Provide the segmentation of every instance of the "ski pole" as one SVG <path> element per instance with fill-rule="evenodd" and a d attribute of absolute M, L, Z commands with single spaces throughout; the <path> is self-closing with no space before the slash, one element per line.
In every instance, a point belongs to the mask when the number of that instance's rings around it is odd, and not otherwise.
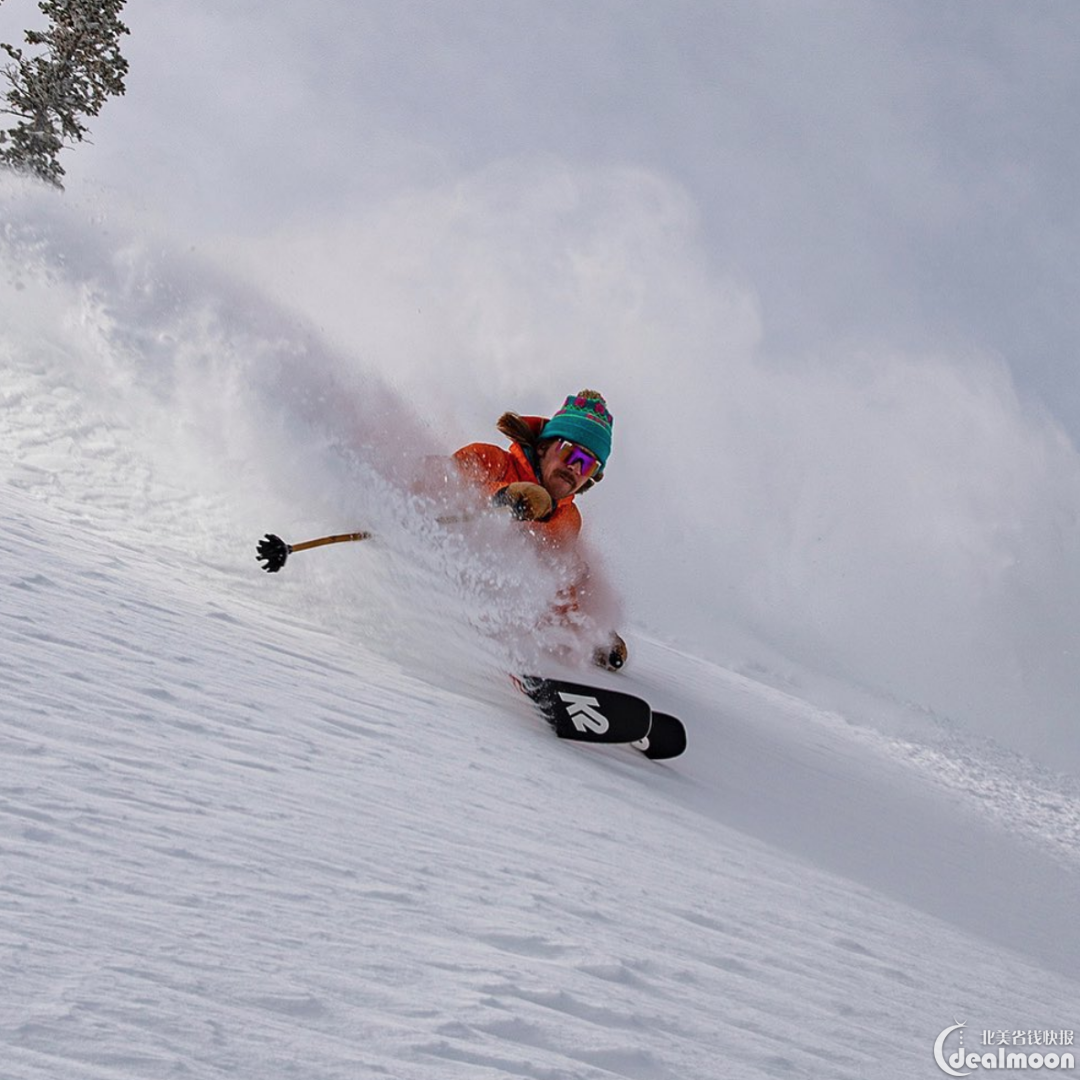
<path fill-rule="evenodd" d="M 261 568 L 270 573 L 280 571 L 291 553 L 336 543 L 351 542 L 371 539 L 373 535 L 370 531 L 360 531 L 354 533 L 331 535 L 293 544 L 289 544 L 274 534 L 267 534 L 256 546 L 256 558 L 266 564 Z M 440 524 L 457 524 L 475 520 L 475 515 L 469 514 L 442 515 L 434 519 Z"/>
<path fill-rule="evenodd" d="M 267 534 L 257 545 L 257 560 L 265 562 L 263 569 L 270 573 L 280 571 L 285 564 L 288 555 L 294 552 L 331 544 L 367 540 L 373 535 L 369 532 L 363 531 L 352 533 L 327 536 L 290 545 L 274 534 Z"/>

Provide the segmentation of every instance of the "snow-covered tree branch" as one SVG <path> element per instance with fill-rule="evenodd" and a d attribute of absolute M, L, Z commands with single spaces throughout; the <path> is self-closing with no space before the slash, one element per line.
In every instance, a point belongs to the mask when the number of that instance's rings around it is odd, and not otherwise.
<path fill-rule="evenodd" d="M 83 141 L 89 130 L 82 120 L 98 115 L 108 97 L 124 95 L 128 63 L 120 53 L 119 38 L 129 32 L 118 16 L 126 0 L 40 0 L 39 8 L 49 21 L 47 30 L 25 32 L 25 45 L 43 47 L 43 52 L 27 55 L 22 48 L 0 43 L 12 62 L 2 71 L 9 84 L 3 113 L 18 118 L 18 124 L 0 133 L 0 163 L 35 175 L 59 187 L 65 171 L 59 162 L 60 151 L 67 145 Z"/>

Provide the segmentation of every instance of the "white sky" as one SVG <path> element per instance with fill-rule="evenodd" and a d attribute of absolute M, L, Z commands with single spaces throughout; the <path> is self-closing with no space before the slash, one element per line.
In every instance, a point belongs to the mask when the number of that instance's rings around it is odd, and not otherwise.
<path fill-rule="evenodd" d="M 127 5 L 129 92 L 93 123 L 94 143 L 66 154 L 70 193 L 104 183 L 168 218 L 180 236 L 262 235 L 282 224 L 355 213 L 405 188 L 447 186 L 497 163 L 543 155 L 574 168 L 643 167 L 684 188 L 699 216 L 700 241 L 716 270 L 744 282 L 761 301 L 763 350 L 778 357 L 817 353 L 851 340 L 915 349 L 970 346 L 1005 358 L 1024 390 L 1046 400 L 1075 434 L 1080 431 L 1078 220 L 1075 205 L 1080 183 L 1080 7 L 1070 3 L 777 0 L 727 2 L 632 0 L 428 0 L 259 1 L 158 0 Z M 0 12 L 0 39 L 13 42 L 35 12 L 27 0 L 7 0 Z"/>

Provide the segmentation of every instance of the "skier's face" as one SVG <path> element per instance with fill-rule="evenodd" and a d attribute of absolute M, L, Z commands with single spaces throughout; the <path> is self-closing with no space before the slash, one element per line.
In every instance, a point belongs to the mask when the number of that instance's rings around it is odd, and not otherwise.
<path fill-rule="evenodd" d="M 579 490 L 589 480 L 589 475 L 583 475 L 582 463 L 574 457 L 568 461 L 562 449 L 566 444 L 561 440 L 556 440 L 547 445 L 540 456 L 540 475 L 541 483 L 555 501 L 566 498 Z"/>

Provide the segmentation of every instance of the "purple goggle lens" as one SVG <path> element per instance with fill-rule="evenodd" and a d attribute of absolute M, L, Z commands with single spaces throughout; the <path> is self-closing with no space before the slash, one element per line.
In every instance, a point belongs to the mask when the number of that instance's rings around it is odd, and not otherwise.
<path fill-rule="evenodd" d="M 583 480 L 592 479 L 600 470 L 600 461 L 595 455 L 574 443 L 565 439 L 558 442 L 556 449 L 557 455 L 569 468 L 576 465 Z"/>

